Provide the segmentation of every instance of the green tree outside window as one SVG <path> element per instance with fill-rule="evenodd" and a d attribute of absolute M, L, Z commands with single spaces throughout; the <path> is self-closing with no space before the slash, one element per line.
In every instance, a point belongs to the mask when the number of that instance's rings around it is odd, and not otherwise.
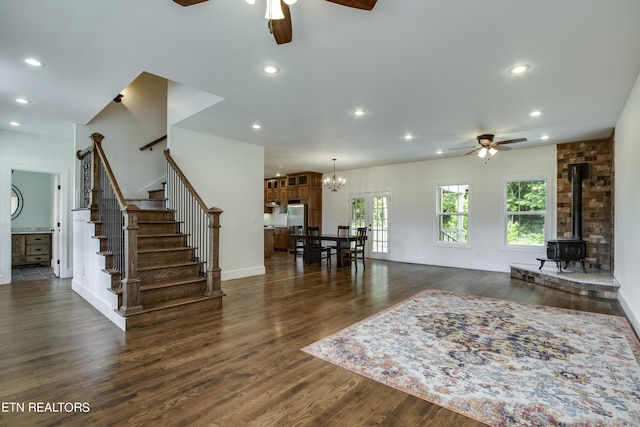
<path fill-rule="evenodd" d="M 525 181 L 511 181 L 506 183 L 506 192 L 507 244 L 512 245 L 516 245 L 539 246 L 544 245 L 545 239 L 546 201 L 546 180 L 527 180 Z"/>

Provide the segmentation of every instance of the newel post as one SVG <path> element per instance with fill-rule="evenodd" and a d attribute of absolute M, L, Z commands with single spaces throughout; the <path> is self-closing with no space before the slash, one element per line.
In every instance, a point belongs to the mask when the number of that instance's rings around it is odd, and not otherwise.
<path fill-rule="evenodd" d="M 213 207 L 207 210 L 209 234 L 208 242 L 209 246 L 209 255 L 207 273 L 207 289 L 204 295 L 211 296 L 222 296 L 223 294 L 221 287 L 221 270 L 219 267 L 219 246 L 220 216 L 223 211 L 221 209 Z"/>
<path fill-rule="evenodd" d="M 140 296 L 140 281 L 137 270 L 138 260 L 137 242 L 138 228 L 138 216 L 140 209 L 134 205 L 127 205 L 122 211 L 124 218 L 124 223 L 123 227 L 124 233 L 124 248 L 125 278 L 121 281 L 122 295 L 123 300 L 120 309 L 121 314 L 127 315 L 142 311 Z"/>

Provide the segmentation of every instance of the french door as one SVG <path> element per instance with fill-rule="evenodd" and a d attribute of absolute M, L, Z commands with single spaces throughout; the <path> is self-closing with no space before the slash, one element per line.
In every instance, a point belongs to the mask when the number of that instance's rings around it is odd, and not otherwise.
<path fill-rule="evenodd" d="M 378 193 L 371 193 L 351 194 L 349 198 L 349 203 L 350 217 L 349 224 L 353 235 L 358 227 L 367 227 L 367 238 L 365 250 L 365 256 L 370 258 L 387 259 L 389 254 L 388 235 L 390 219 L 390 192 L 382 192 Z"/>

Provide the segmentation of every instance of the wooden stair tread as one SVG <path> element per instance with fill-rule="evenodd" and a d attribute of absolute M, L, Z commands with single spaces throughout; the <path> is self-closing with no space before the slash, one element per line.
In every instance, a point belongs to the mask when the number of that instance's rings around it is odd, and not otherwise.
<path fill-rule="evenodd" d="M 138 254 L 139 254 L 146 253 L 144 254 L 153 253 L 158 253 L 180 251 L 189 251 L 194 250 L 194 247 L 188 247 L 185 246 L 181 247 L 160 248 L 146 249 L 140 249 L 138 250 Z"/>
<path fill-rule="evenodd" d="M 155 281 L 152 283 L 145 284 L 141 284 L 140 287 L 141 291 L 147 290 L 151 290 L 183 285 L 201 282 L 206 282 L 206 277 L 194 276 L 189 278 L 171 279 L 160 281 Z M 119 294 L 123 292 L 121 288 L 109 288 L 110 291 L 115 294 Z"/>
<path fill-rule="evenodd" d="M 133 316 L 155 311 L 186 305 L 202 301 L 212 300 L 213 299 L 220 298 L 220 296 L 212 296 L 198 295 L 196 296 L 184 297 L 179 299 L 164 301 L 148 304 L 140 311 L 132 314 L 129 316 Z"/>
<path fill-rule="evenodd" d="M 187 266 L 198 265 L 202 264 L 201 262 L 193 261 L 189 261 L 187 262 L 183 262 L 166 264 L 162 265 L 142 266 L 138 266 L 138 271 L 145 271 L 163 269 L 175 267 Z"/>
<path fill-rule="evenodd" d="M 180 237 L 189 236 L 189 234 L 166 233 L 159 233 L 157 234 L 138 234 L 138 238 L 154 238 L 173 237 Z"/>
<path fill-rule="evenodd" d="M 142 284 L 140 286 L 141 291 L 146 290 L 158 289 L 163 288 L 201 282 L 206 282 L 207 279 L 205 277 L 197 276 L 182 278 L 178 279 L 158 281 L 152 282 L 154 283 Z"/>

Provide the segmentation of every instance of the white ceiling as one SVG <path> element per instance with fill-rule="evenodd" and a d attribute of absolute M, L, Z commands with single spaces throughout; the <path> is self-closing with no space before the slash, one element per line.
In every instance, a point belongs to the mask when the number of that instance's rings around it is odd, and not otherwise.
<path fill-rule="evenodd" d="M 327 172 L 332 169 L 331 158 L 338 157 L 337 170 L 465 154 L 468 150 L 454 148 L 474 146 L 476 134 L 496 133 L 496 139 L 529 138 L 511 148 L 609 137 L 640 71 L 640 2 L 636 0 L 548 0 L 526 1 L 502 0 L 379 0 L 372 12 L 351 9 L 322 0 L 300 0 L 292 7 L 293 43 L 278 46 L 268 32 L 263 0 L 251 6 L 240 0 L 214 0 L 184 8 L 169 0 L 1 0 L 0 5 L 0 129 L 69 138 L 72 123 L 86 124 L 135 78 L 144 71 L 223 97 L 223 101 L 187 122 L 192 129 L 265 147 L 265 177 L 305 170 Z M 532 66 L 525 75 L 509 75 L 508 69 L 519 62 Z M 46 65 L 36 69 L 21 62 L 27 55 L 41 59 Z M 273 76 L 263 74 L 261 66 L 274 63 L 281 71 Z M 29 106 L 15 104 L 17 95 L 31 99 Z M 354 118 L 353 110 L 360 106 L 367 114 Z M 540 118 L 528 116 L 535 109 L 542 111 Z M 23 123 L 18 129 L 9 125 L 11 120 Z M 402 139 L 407 132 L 414 135 L 412 142 Z M 257 122 L 263 126 L 258 132 L 250 126 Z M 539 139 L 544 133 L 552 136 L 547 142 Z"/>

